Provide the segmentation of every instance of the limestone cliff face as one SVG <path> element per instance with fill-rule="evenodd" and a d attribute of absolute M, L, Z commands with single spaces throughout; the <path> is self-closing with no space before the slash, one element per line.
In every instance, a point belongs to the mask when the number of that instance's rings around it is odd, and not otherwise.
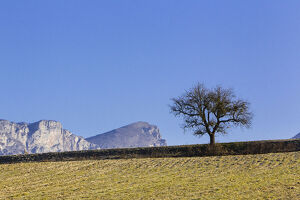
<path fill-rule="evenodd" d="M 61 123 L 56 121 L 44 120 L 33 123 L 15 123 L 5 120 L 0 120 L 0 155 L 21 154 L 25 152 L 32 153 L 56 152 L 67 151 L 86 150 L 99 148 L 98 145 L 92 144 L 87 141 L 83 138 L 73 134 L 67 130 L 63 129 Z"/>
<path fill-rule="evenodd" d="M 109 132 L 98 135 L 85 139 L 90 142 L 98 145 L 102 148 L 118 148 L 137 147 L 141 147 L 162 146 L 166 146 L 166 140 L 162 139 L 160 132 L 157 126 L 151 125 L 145 122 L 138 122 L 113 130 Z"/>

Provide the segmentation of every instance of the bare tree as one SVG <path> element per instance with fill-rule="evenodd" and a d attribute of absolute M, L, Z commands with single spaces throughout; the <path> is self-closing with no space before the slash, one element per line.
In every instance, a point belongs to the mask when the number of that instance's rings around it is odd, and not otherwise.
<path fill-rule="evenodd" d="M 182 116 L 184 120 L 183 129 L 192 129 L 195 135 L 201 135 L 208 134 L 210 137 L 210 144 L 213 145 L 215 144 L 215 133 L 226 134 L 226 130 L 232 127 L 240 126 L 249 128 L 251 124 L 252 118 L 252 114 L 249 110 L 249 103 L 240 99 L 237 99 L 232 90 L 233 89 L 225 89 L 219 86 L 215 88 L 211 89 L 207 89 L 203 84 L 198 83 L 195 87 L 192 88 L 187 91 L 181 96 L 177 98 L 172 98 L 173 104 L 169 107 L 171 108 L 171 112 L 175 114 L 175 116 Z"/>

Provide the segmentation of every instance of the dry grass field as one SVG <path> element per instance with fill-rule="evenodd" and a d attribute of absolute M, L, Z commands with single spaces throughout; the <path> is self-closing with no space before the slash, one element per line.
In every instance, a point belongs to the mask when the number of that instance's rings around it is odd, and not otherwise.
<path fill-rule="evenodd" d="M 279 153 L 252 155 L 247 155 L 212 157 L 170 158 L 156 158 L 82 161 L 5 164 L 0 165 L 0 199 L 300 199 L 300 152 L 292 152 L 290 153 Z"/>

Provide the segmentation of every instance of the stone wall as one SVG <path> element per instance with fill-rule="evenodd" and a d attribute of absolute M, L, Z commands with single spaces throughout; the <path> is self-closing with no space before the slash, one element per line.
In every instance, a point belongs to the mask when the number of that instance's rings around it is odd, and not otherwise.
<path fill-rule="evenodd" d="M 300 139 L 293 139 L 289 140 L 281 140 L 261 141 L 245 142 L 223 143 L 219 143 L 213 148 L 207 144 L 191 145 L 173 146 L 153 147 L 135 148 L 113 149 L 87 150 L 83 151 L 61 152 L 34 154 L 29 154 L 6 156 L 0 156 L 0 163 L 33 162 L 60 161 L 68 161 L 104 159 L 124 159 L 131 158 L 176 157 L 212 156 L 239 155 L 272 153 L 287 152 L 300 151 Z"/>

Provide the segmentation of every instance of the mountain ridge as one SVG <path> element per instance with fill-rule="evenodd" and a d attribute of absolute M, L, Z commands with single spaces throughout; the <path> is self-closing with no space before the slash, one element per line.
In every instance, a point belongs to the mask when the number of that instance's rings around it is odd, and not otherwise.
<path fill-rule="evenodd" d="M 100 146 L 87 142 L 82 136 L 78 136 L 63 128 L 61 123 L 57 121 L 53 120 L 42 120 L 35 122 L 31 123 L 21 122 L 17 123 L 6 120 L 0 120 L 0 155 L 21 154 L 26 153 L 40 153 L 51 152 L 72 151 L 81 150 L 98 149 Z"/>
<path fill-rule="evenodd" d="M 132 123 L 110 131 L 87 138 L 73 134 L 68 130 L 63 128 L 62 124 L 60 122 L 53 120 L 41 120 L 32 123 L 22 122 L 12 122 L 4 119 L 0 119 L 0 155 L 6 155 L 30 153 L 37 153 L 58 152 L 69 151 L 88 150 L 104 148 L 117 148 L 138 147 L 167 146 L 166 140 L 162 139 L 159 129 L 156 125 L 151 125 L 147 122 L 140 121 Z"/>
<path fill-rule="evenodd" d="M 167 146 L 166 140 L 162 139 L 160 132 L 157 126 L 149 124 L 148 122 L 138 121 L 107 132 L 90 137 L 85 139 L 90 142 L 98 145 L 102 148 L 106 149 L 113 148 L 119 148 L 136 147 Z"/>

